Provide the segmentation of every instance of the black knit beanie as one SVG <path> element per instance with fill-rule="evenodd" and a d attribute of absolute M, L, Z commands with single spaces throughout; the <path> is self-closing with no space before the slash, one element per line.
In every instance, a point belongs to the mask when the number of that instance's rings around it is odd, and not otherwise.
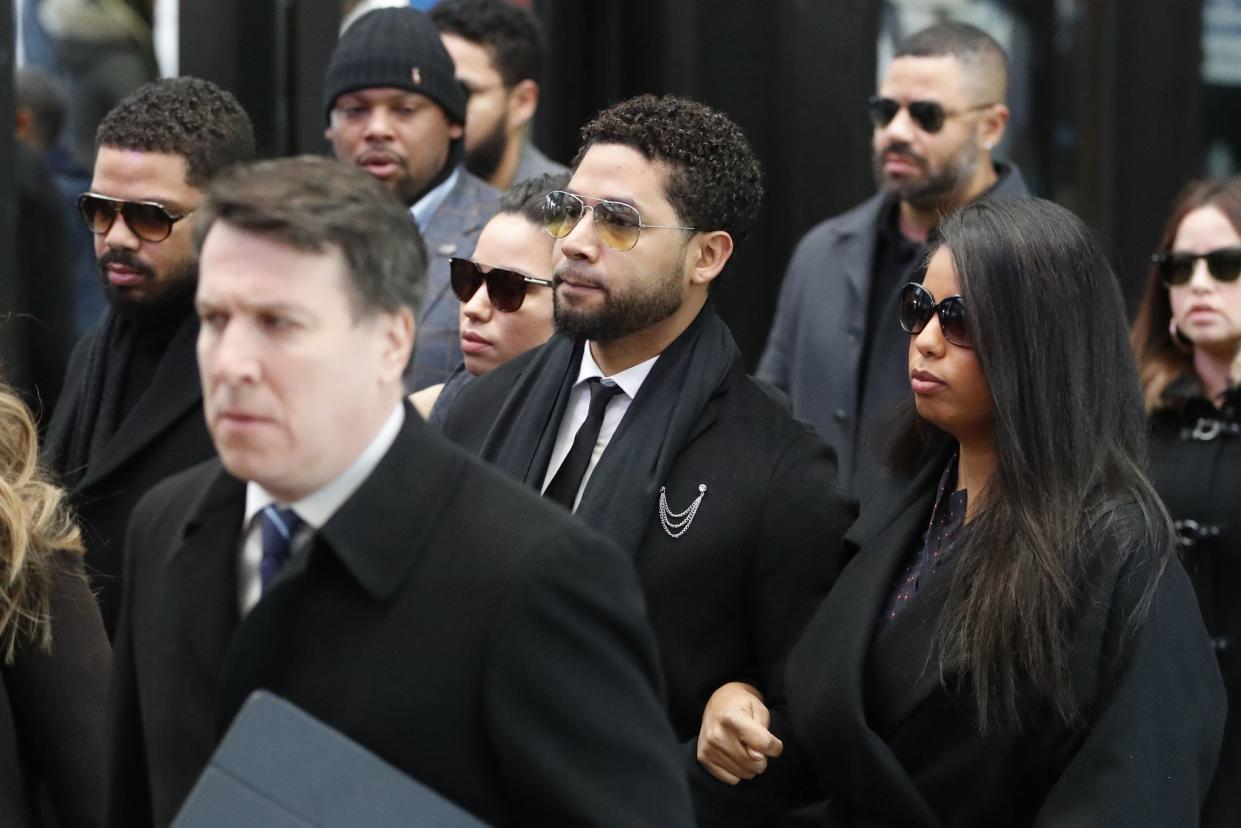
<path fill-rule="evenodd" d="M 438 30 L 427 15 L 409 7 L 377 9 L 362 16 L 342 33 L 330 59 L 324 83 L 324 107 L 329 121 L 336 98 L 359 89 L 385 87 L 400 88 L 424 95 L 437 103 L 454 122 L 465 123 L 467 99 L 463 88 L 456 79 L 454 65 L 441 40 Z"/>

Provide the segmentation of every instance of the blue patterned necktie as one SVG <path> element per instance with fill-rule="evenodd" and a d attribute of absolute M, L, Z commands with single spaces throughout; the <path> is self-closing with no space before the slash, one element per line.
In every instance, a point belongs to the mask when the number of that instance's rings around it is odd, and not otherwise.
<path fill-rule="evenodd" d="M 292 541 L 304 523 L 291 508 L 281 508 L 272 503 L 261 510 L 260 515 L 262 559 L 260 563 L 261 593 L 265 594 L 277 577 L 292 551 Z"/>

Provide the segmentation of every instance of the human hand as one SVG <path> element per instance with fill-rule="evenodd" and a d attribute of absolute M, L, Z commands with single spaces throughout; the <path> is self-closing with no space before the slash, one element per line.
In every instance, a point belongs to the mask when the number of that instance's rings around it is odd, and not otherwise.
<path fill-rule="evenodd" d="M 739 682 L 732 682 L 722 686 L 713 693 L 705 708 L 697 746 L 697 759 L 712 776 L 730 785 L 736 785 L 742 779 L 751 779 L 767 770 L 768 759 L 781 756 L 783 743 L 769 731 L 770 713 L 760 692 L 753 686 Z"/>

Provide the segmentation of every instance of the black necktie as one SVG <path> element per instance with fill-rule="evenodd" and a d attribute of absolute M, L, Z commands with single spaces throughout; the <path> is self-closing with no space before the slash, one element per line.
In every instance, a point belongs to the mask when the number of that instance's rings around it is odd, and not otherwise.
<path fill-rule="evenodd" d="M 588 381 L 590 393 L 590 401 L 588 414 L 576 433 L 571 448 L 543 495 L 572 510 L 580 487 L 587 470 L 598 438 L 606 408 L 610 400 L 623 390 L 616 384 L 602 384 L 599 378 L 592 378 Z"/>
<path fill-rule="evenodd" d="M 261 593 L 265 595 L 290 555 L 293 538 L 304 522 L 291 509 L 278 507 L 273 503 L 260 511 L 261 544 L 262 554 L 260 565 Z"/>

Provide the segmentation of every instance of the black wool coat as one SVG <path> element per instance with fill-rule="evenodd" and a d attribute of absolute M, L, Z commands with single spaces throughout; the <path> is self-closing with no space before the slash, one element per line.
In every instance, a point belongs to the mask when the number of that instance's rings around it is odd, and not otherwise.
<path fill-rule="evenodd" d="M 169 824 L 246 696 L 260 687 L 282 696 L 492 825 L 682 826 L 691 823 L 691 807 L 676 744 L 662 712 L 656 655 L 633 565 L 612 545 L 441 439 L 407 405 L 405 424 L 380 464 L 312 540 L 244 619 L 239 621 L 237 564 L 246 488 L 212 459 L 153 488 L 135 510 L 127 546 L 127 590 L 117 642 L 111 718 L 115 735 L 108 825 L 124 828 Z"/>
<path fill-rule="evenodd" d="M 1232 389 L 1219 409 L 1202 396 L 1200 385 L 1184 376 L 1177 384 L 1187 396 L 1152 415 L 1150 476 L 1178 528 L 1182 560 L 1194 586 L 1209 634 L 1212 639 L 1230 702 L 1219 766 L 1206 806 L 1202 825 L 1208 828 L 1233 828 L 1241 824 L 1241 581 L 1241 403 L 1241 388 Z"/>
<path fill-rule="evenodd" d="M 198 328 L 197 317 L 191 312 L 173 335 L 150 386 L 120 425 L 102 453 L 69 489 L 70 498 L 82 529 L 87 549 L 85 565 L 98 598 L 108 638 L 114 637 L 123 589 L 121 581 L 123 544 L 130 515 L 142 495 L 160 480 L 215 455 L 203 414 L 202 395 L 195 351 Z M 102 335 L 103 325 L 96 325 L 82 337 L 74 350 L 67 369 L 65 387 L 48 430 L 44 453 L 49 468 L 63 477 L 77 478 L 80 470 L 68 468 L 67 452 L 78 425 L 77 412 L 88 385 L 88 358 L 96 338 Z"/>
<path fill-rule="evenodd" d="M 1088 587 L 1090 595 L 1071 625 L 1070 673 L 1087 715 L 1085 726 L 1063 726 L 1047 714 L 1020 733 L 1001 727 L 979 735 L 972 701 L 959 691 L 951 675 L 942 683 L 930 646 L 956 558 L 948 558 L 896 619 L 880 624 L 879 617 L 928 524 L 940 467 L 926 469 L 911 485 L 893 484 L 873 499 L 845 539 L 857 552 L 789 658 L 787 682 L 794 740 L 786 740 L 786 756 L 774 762 L 809 757 L 810 772 L 830 799 L 827 826 L 1159 826 L 1196 826 L 1200 806 L 1215 767 L 1225 706 L 1220 678 L 1188 580 L 1179 562 L 1172 560 L 1160 580 L 1149 615 L 1129 643 L 1122 646 L 1120 631 L 1135 602 L 1127 568 L 1117 567 L 1114 553 L 1102 548 Z M 1101 530 L 1094 542 L 1115 544 L 1114 535 Z"/>
<path fill-rule="evenodd" d="M 76 556 L 64 555 L 51 587 L 52 647 L 49 651 L 28 640 L 19 645 L 12 662 L 0 668 L 0 822 L 1 828 L 34 828 L 50 824 L 63 828 L 91 828 L 102 823 L 104 802 L 106 746 L 105 733 L 107 692 L 111 653 L 95 602 Z"/>
<path fill-rule="evenodd" d="M 638 569 L 667 680 L 669 714 L 680 740 L 697 737 L 706 700 L 723 683 L 740 680 L 756 683 L 778 710 L 783 706 L 783 666 L 787 653 L 842 566 L 840 540 L 852 519 L 854 506 L 835 489 L 835 454 L 806 424 L 794 420 L 784 407 L 745 374 L 738 363 L 710 400 L 676 457 L 665 485 L 670 510 L 684 512 L 705 483 L 709 489 L 686 532 L 676 539 L 661 524 L 657 500 L 645 505 L 650 516 L 639 547 L 630 551 Z M 478 453 L 500 408 L 534 355 L 533 350 L 472 381 L 459 395 L 443 428 L 447 437 Z"/>

